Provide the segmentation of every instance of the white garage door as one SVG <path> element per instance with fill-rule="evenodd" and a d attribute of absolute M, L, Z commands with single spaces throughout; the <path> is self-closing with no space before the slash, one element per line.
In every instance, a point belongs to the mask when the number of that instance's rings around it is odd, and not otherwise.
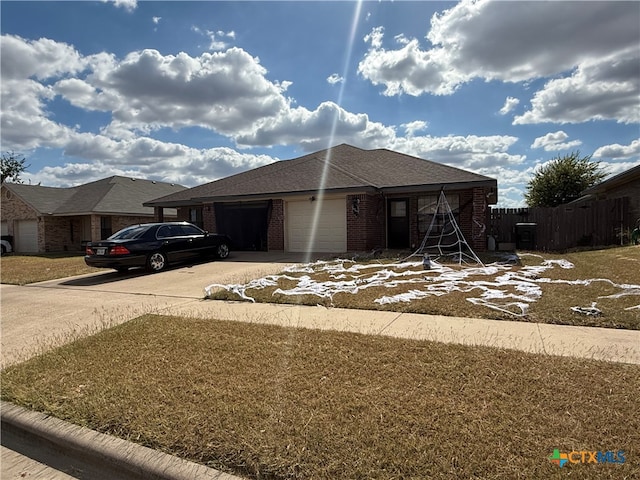
<path fill-rule="evenodd" d="M 37 220 L 18 220 L 16 223 L 16 231 L 14 237 L 15 244 L 17 252 L 22 252 L 26 253 L 38 251 L 37 232 Z"/>
<path fill-rule="evenodd" d="M 337 199 L 323 199 L 321 206 L 314 240 L 310 248 L 310 240 L 315 211 L 319 201 L 312 202 L 308 200 L 287 202 L 286 216 L 287 234 L 287 250 L 293 252 L 306 252 L 310 250 L 316 252 L 345 252 L 347 248 L 346 198 Z"/>

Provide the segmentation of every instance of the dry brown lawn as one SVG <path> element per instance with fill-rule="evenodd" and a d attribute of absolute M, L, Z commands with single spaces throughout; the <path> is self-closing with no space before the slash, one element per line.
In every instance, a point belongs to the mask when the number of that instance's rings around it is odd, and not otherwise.
<path fill-rule="evenodd" d="M 635 307 L 640 305 L 640 247 L 634 246 L 591 251 L 586 251 L 561 254 L 542 254 L 522 252 L 518 264 L 511 266 L 510 273 L 524 272 L 525 267 L 541 266 L 544 260 L 567 260 L 575 266 L 567 269 L 556 266 L 534 277 L 530 283 L 540 288 L 541 296 L 534 301 L 529 302 L 524 315 L 518 306 L 505 305 L 516 300 L 491 301 L 498 306 L 504 305 L 503 310 L 475 304 L 468 300 L 482 297 L 482 289 L 470 288 L 469 284 L 496 283 L 505 272 L 501 270 L 494 274 L 473 274 L 459 284 L 462 289 L 454 289 L 445 295 L 414 299 L 409 302 L 400 302 L 382 305 L 374 301 L 384 296 L 392 296 L 405 293 L 413 289 L 424 290 L 431 285 L 442 282 L 437 271 L 423 271 L 421 265 L 412 267 L 416 275 L 421 275 L 426 281 L 421 284 L 400 285 L 393 287 L 386 285 L 362 289 L 355 293 L 336 293 L 329 297 L 322 297 L 313 294 L 297 295 L 286 295 L 277 291 L 294 289 L 303 277 L 308 276 L 313 283 L 333 282 L 360 280 L 361 271 L 339 279 L 324 270 L 322 265 L 313 265 L 315 272 L 287 273 L 293 279 L 280 279 L 276 286 L 246 289 L 246 295 L 258 302 L 273 303 L 292 303 L 310 305 L 318 304 L 343 308 L 368 309 L 381 309 L 394 311 L 464 317 L 617 328 L 640 329 L 640 309 Z M 209 297 L 213 299 L 242 300 L 237 293 L 218 288 Z M 602 313 L 598 317 L 573 312 L 571 307 L 590 307 L 594 301 Z M 523 295 L 515 285 L 490 286 L 507 294 Z M 371 262 L 380 264 L 378 270 L 392 270 L 398 274 L 407 270 L 403 267 L 389 268 L 390 260 Z M 458 271 L 476 267 L 468 266 L 446 265 Z M 639 287 L 622 289 L 611 284 L 634 285 Z M 558 280 L 574 281 L 574 284 L 553 283 Z M 374 274 L 376 269 L 367 269 L 365 277 Z M 628 293 L 617 297 L 611 296 L 622 292 Z M 548 282 L 541 281 L 541 277 L 552 280 Z M 344 266 L 349 267 L 354 263 L 346 262 Z M 589 284 L 580 281 L 595 280 Z"/>
<path fill-rule="evenodd" d="M 83 256 L 78 254 L 62 254 L 24 255 L 15 254 L 10 256 L 0 257 L 0 283 L 22 285 L 38 282 L 73 276 L 100 271 L 100 269 L 90 267 L 85 264 Z"/>
<path fill-rule="evenodd" d="M 214 467 L 258 479 L 326 479 L 523 478 L 640 478 L 640 366 L 536 355 L 484 347 L 473 347 L 343 333 L 148 315 L 61 348 L 1 372 L 2 399 Z M 560 468 L 547 460 L 554 450 L 625 451 L 625 464 L 576 464 Z"/>

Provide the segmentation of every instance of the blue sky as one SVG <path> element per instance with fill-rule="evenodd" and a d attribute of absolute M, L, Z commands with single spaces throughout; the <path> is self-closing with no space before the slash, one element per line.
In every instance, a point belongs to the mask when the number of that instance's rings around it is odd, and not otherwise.
<path fill-rule="evenodd" d="M 500 206 L 522 206 L 525 186 L 538 165 L 576 150 L 597 160 L 611 176 L 640 163 L 640 2 L 484 2 L 373 2 L 188 2 L 119 0 L 115 2 L 1 2 L 2 150 L 23 153 L 30 165 L 22 180 L 49 186 L 72 186 L 116 174 L 196 185 L 272 162 L 295 157 L 344 142 L 366 149 L 387 148 L 498 178 Z"/>

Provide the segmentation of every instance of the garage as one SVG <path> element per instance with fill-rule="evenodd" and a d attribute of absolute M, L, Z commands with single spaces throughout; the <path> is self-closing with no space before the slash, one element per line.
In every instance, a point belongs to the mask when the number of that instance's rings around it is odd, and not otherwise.
<path fill-rule="evenodd" d="M 346 198 L 342 197 L 333 199 L 325 199 L 320 203 L 309 199 L 298 201 L 287 201 L 286 206 L 286 216 L 287 250 L 291 252 L 306 252 L 310 250 L 316 252 L 346 252 L 347 245 Z M 312 230 L 315 212 L 318 204 L 321 208 L 318 218 L 318 222 L 314 241 L 310 248 L 310 237 Z"/>
<path fill-rule="evenodd" d="M 249 251 L 267 251 L 268 243 L 268 220 L 271 209 L 271 201 L 265 201 L 263 202 L 245 202 L 218 204 L 215 205 L 216 224 L 217 232 L 223 233 L 230 236 L 232 240 L 234 250 Z"/>
<path fill-rule="evenodd" d="M 0 222 L 0 235 L 3 236 L 7 236 L 8 234 L 8 225 L 7 221 L 4 220 Z"/>
<path fill-rule="evenodd" d="M 15 233 L 14 237 L 16 250 L 18 252 L 29 253 L 38 252 L 38 243 L 37 220 L 19 220 L 15 221 Z"/>

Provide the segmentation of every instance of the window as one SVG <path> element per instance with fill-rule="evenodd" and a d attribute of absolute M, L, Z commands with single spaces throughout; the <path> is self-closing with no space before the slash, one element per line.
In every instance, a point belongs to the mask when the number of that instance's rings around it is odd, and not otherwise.
<path fill-rule="evenodd" d="M 202 207 L 197 207 L 193 208 L 189 208 L 189 222 L 201 228 L 203 228 L 204 223 L 203 220 L 203 211 Z"/>
<path fill-rule="evenodd" d="M 150 228 L 146 226 L 142 226 L 138 225 L 139 226 L 134 226 L 123 229 L 108 238 L 110 239 L 132 239 L 141 238 Z"/>
<path fill-rule="evenodd" d="M 433 228 L 432 233 L 437 233 L 441 232 L 444 225 L 448 223 L 449 218 L 445 206 L 441 205 L 438 212 L 436 212 L 439 195 L 418 196 L 418 229 L 420 234 L 426 234 L 433 221 Z M 455 194 L 447 194 L 446 199 L 457 223 L 459 223 L 459 195 Z"/>
<path fill-rule="evenodd" d="M 174 236 L 172 230 L 170 226 L 164 225 L 159 228 L 156 235 L 158 239 L 163 238 L 169 238 L 173 236 Z"/>
<path fill-rule="evenodd" d="M 405 199 L 400 201 L 390 201 L 390 216 L 394 218 L 406 217 L 407 213 L 407 203 Z"/>
<path fill-rule="evenodd" d="M 202 235 L 203 233 L 202 231 L 194 226 L 190 225 L 183 225 L 179 227 L 182 229 L 182 234 L 185 235 L 191 236 L 196 235 Z"/>

